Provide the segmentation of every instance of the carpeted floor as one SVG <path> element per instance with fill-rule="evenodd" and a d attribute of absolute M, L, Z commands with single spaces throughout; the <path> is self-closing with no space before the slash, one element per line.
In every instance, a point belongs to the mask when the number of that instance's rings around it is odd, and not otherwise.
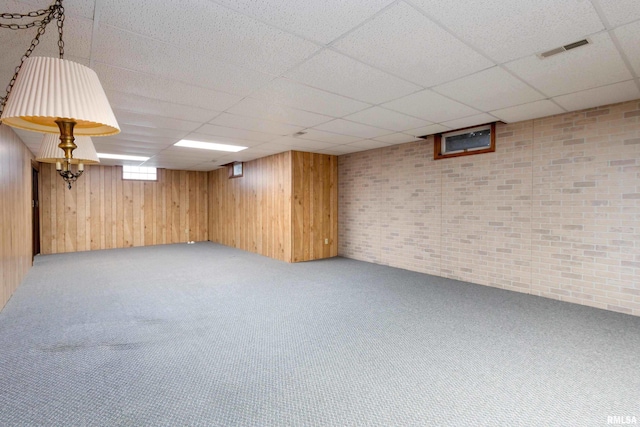
<path fill-rule="evenodd" d="M 198 243 L 36 257 L 34 267 L 0 315 L 0 426 L 419 426 L 599 426 L 617 420 L 640 420 L 640 318 L 340 258 L 299 264 L 288 264 L 211 243 Z"/>

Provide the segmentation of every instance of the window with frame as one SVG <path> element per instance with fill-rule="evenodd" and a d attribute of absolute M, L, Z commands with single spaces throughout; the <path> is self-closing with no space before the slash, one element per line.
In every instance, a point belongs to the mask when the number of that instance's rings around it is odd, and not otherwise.
<path fill-rule="evenodd" d="M 438 159 L 492 152 L 495 152 L 495 123 L 485 125 L 472 127 L 434 135 L 434 159 Z"/>
<path fill-rule="evenodd" d="M 243 175 L 243 162 L 235 162 L 228 164 L 229 172 L 229 178 L 235 178 L 242 177 Z"/>
<path fill-rule="evenodd" d="M 122 178 L 124 180 L 138 180 L 153 181 L 157 181 L 157 168 L 153 167 L 137 166 L 124 165 L 122 169 L 123 173 Z"/>

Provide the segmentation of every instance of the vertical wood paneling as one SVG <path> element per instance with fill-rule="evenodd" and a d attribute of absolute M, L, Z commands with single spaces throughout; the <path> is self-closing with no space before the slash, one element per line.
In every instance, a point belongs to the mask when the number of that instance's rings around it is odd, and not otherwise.
<path fill-rule="evenodd" d="M 334 156 L 295 152 L 287 152 L 245 163 L 244 177 L 229 180 L 226 169 L 209 172 L 158 170 L 158 182 L 123 181 L 121 167 L 90 166 L 71 190 L 67 189 L 52 165 L 43 164 L 41 173 L 43 193 L 42 254 L 76 251 L 210 240 L 285 261 L 303 261 L 329 257 L 337 255 L 337 162 Z"/>
<path fill-rule="evenodd" d="M 87 166 L 84 173 L 69 191 L 56 172 L 54 165 L 41 164 L 41 220 L 42 254 L 78 251 L 185 242 L 189 240 L 203 241 L 208 239 L 208 172 L 158 170 L 158 182 L 123 181 L 121 167 L 98 166 Z"/>
<path fill-rule="evenodd" d="M 128 180 L 122 181 L 123 195 L 123 243 L 124 247 L 133 247 L 133 220 L 134 216 L 133 207 L 133 182 Z"/>
<path fill-rule="evenodd" d="M 288 262 L 302 261 L 337 256 L 337 157 L 292 151 L 244 163 L 244 177 L 229 179 L 227 168 L 209 172 L 209 240 Z M 324 244 L 324 238 L 329 239 L 329 244 Z"/>
<path fill-rule="evenodd" d="M 244 163 L 243 177 L 229 179 L 226 167 L 209 173 L 209 240 L 285 261 L 291 262 L 291 231 L 290 214 L 291 192 L 290 151 Z"/>
<path fill-rule="evenodd" d="M 294 262 L 311 260 L 337 256 L 338 243 L 337 238 L 337 215 L 337 157 L 328 155 L 303 152 L 293 152 L 292 159 L 292 174 L 293 190 L 292 199 L 293 223 L 292 246 Z"/>
<path fill-rule="evenodd" d="M 112 173 L 116 168 L 100 168 L 100 170 L 104 172 L 104 198 L 105 214 L 104 229 L 105 243 L 103 247 L 106 249 L 115 248 L 116 246 L 115 219 L 116 204 L 114 194 L 115 184 L 115 180 L 112 179 Z"/>
<path fill-rule="evenodd" d="M 91 179 L 90 173 L 82 174 L 82 179 L 73 185 L 78 185 L 77 197 L 77 201 L 75 201 L 76 231 L 76 235 L 73 243 L 71 243 L 74 247 L 74 251 L 84 251 L 88 249 L 86 245 L 86 240 L 88 233 L 86 233 L 86 228 L 84 223 L 90 218 L 90 209 L 87 210 L 85 201 L 86 197 L 78 197 L 81 195 L 85 195 L 90 186 L 91 185 L 86 185 Z"/>
<path fill-rule="evenodd" d="M 116 241 L 115 248 L 121 248 L 125 247 L 124 238 L 124 200 L 122 174 L 122 167 L 115 167 L 115 172 L 113 176 L 115 183 L 116 217 L 115 229 L 116 235 Z M 59 231 L 63 233 L 64 229 Z"/>
<path fill-rule="evenodd" d="M 151 244 L 152 245 L 156 244 L 154 237 L 155 223 L 154 225 L 155 205 L 153 198 L 153 191 L 154 183 L 150 182 L 143 182 L 144 200 L 143 208 L 144 216 L 144 241 L 147 245 Z"/>
<path fill-rule="evenodd" d="M 88 203 L 90 214 L 86 219 L 86 226 L 89 230 L 88 236 L 89 238 L 89 247 L 86 249 L 95 250 L 104 247 L 105 233 L 102 232 L 105 223 L 104 219 L 105 215 L 104 183 L 101 179 L 104 174 L 104 169 L 99 167 L 93 168 L 87 168 L 89 179 L 91 180 L 84 183 L 89 190 L 89 194 Z"/>
<path fill-rule="evenodd" d="M 0 281 L 0 310 L 4 306 L 21 282 L 31 266 L 32 256 L 32 241 L 31 174 L 32 168 L 31 163 L 32 155 L 27 148 L 17 136 L 8 126 L 0 125 Z"/>
<path fill-rule="evenodd" d="M 133 220 L 133 246 L 144 246 L 144 214 L 143 208 L 144 194 L 142 190 L 144 182 L 140 181 L 132 181 L 133 192 L 132 196 Z M 136 214 L 140 212 L 143 214 Z"/>
<path fill-rule="evenodd" d="M 41 226 L 41 252 L 46 253 L 51 253 L 51 246 L 53 243 L 53 239 L 50 232 L 51 230 L 51 221 L 54 221 L 54 215 L 51 208 L 51 199 L 53 195 L 50 188 L 46 187 L 44 183 L 50 181 L 46 176 L 52 172 L 49 169 L 40 167 L 40 204 Z"/>

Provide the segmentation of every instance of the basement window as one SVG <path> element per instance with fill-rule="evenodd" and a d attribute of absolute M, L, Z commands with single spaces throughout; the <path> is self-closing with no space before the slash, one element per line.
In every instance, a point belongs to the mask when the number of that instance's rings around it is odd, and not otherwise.
<path fill-rule="evenodd" d="M 229 169 L 229 178 L 235 178 L 242 177 L 243 175 L 243 162 L 234 162 L 227 165 Z"/>
<path fill-rule="evenodd" d="M 491 152 L 495 152 L 495 123 L 478 126 L 434 135 L 434 159 L 438 159 Z"/>
<path fill-rule="evenodd" d="M 138 180 L 153 181 L 157 181 L 157 168 L 153 167 L 136 166 L 124 165 L 122 170 L 124 171 L 122 176 L 123 180 Z"/>

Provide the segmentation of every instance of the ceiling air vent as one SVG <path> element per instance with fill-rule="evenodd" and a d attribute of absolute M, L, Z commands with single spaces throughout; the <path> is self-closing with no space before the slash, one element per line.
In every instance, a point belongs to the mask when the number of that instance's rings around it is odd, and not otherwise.
<path fill-rule="evenodd" d="M 543 58 L 543 59 L 578 47 L 589 44 L 591 43 L 588 39 L 584 39 L 553 49 L 539 54 L 539 57 Z"/>

